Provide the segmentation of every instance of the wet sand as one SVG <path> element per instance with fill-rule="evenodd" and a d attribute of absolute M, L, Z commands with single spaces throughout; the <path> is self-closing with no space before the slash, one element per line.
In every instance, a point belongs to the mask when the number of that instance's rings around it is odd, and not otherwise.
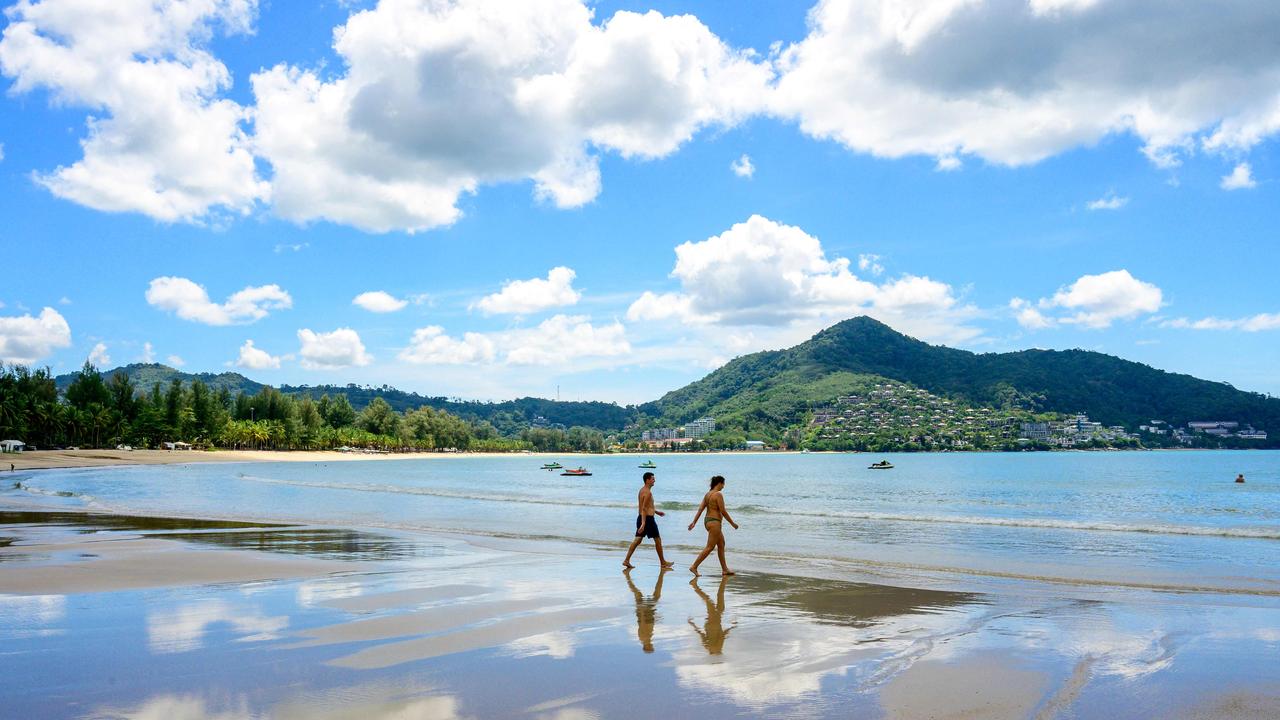
<path fill-rule="evenodd" d="M 1280 707 L 1280 675 L 1273 663 L 1280 646 L 1280 608 L 1274 599 L 1144 592 L 1107 602 L 1019 589 L 982 593 L 942 587 L 901 587 L 743 568 L 735 578 L 658 571 L 650 549 L 642 548 L 635 571 L 619 571 L 620 553 L 534 541 L 521 543 L 353 529 L 30 511 L 0 513 L 0 697 L 12 717 L 240 718 L 518 718 L 777 717 L 965 718 L 1266 717 Z"/>

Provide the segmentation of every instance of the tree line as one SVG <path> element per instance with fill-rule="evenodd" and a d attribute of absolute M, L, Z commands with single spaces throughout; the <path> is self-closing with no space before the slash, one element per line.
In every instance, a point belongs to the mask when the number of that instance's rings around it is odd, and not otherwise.
<path fill-rule="evenodd" d="M 0 439 L 17 439 L 39 448 L 75 446 L 157 448 L 168 442 L 183 442 L 206 448 L 293 450 L 324 450 L 345 447 L 391 451 L 604 451 L 607 441 L 598 430 L 576 427 L 566 430 L 533 428 L 505 436 L 486 420 L 467 420 L 427 405 L 397 413 L 383 398 L 374 397 L 358 412 L 345 395 L 287 395 L 268 385 L 256 393 L 232 394 L 228 388 L 213 389 L 199 380 L 138 388 L 121 372 L 105 378 L 92 364 L 86 363 L 61 396 L 49 370 L 0 365 Z"/>

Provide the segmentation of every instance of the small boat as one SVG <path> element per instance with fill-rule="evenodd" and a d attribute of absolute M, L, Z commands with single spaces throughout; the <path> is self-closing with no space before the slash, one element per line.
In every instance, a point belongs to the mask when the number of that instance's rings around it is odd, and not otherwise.
<path fill-rule="evenodd" d="M 869 469 L 893 469 L 894 467 L 891 463 L 886 460 L 884 460 L 874 463 L 869 466 Z"/>
<path fill-rule="evenodd" d="M 541 469 L 546 470 L 550 470 L 561 469 L 563 466 L 557 462 L 550 462 L 552 463 L 547 463 L 542 466 Z"/>
<path fill-rule="evenodd" d="M 637 466 L 640 468 L 649 469 L 653 469 L 657 467 L 653 461 L 647 461 Z"/>
<path fill-rule="evenodd" d="M 593 474 L 583 467 L 580 467 L 576 469 L 567 469 L 560 474 L 563 476 L 590 476 Z"/>

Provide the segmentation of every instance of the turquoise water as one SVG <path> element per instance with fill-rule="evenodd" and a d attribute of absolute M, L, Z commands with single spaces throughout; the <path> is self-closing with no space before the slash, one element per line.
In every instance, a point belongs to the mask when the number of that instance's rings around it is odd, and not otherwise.
<path fill-rule="evenodd" d="M 731 558 L 823 568 L 825 573 L 876 573 L 897 578 L 941 574 L 974 581 L 1043 580 L 1095 587 L 1280 594 L 1280 452 L 1184 452 L 852 455 L 830 454 L 655 456 L 658 506 L 668 514 L 659 522 L 668 550 L 680 563 L 705 540 L 701 525 L 686 531 L 712 473 L 727 476 L 726 501 L 741 530 L 726 528 Z M 498 537 L 553 538 L 599 547 L 614 546 L 630 538 L 641 473 L 639 456 L 559 457 L 566 466 L 586 465 L 594 476 L 579 479 L 537 469 L 547 457 L 459 457 L 386 461 L 314 463 L 238 463 L 46 471 L 14 476 L 22 484 L 2 494 L 22 502 L 58 503 L 117 512 L 277 520 L 333 525 L 457 531 Z M 875 472 L 866 466 L 884 456 L 897 468 Z M 1248 477 L 1244 486 L 1231 482 L 1238 472 Z M 651 550 L 641 549 L 641 561 L 652 562 Z"/>

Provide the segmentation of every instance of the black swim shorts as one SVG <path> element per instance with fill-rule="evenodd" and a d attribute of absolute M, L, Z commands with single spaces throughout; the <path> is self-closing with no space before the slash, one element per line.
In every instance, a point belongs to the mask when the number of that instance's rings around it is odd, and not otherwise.
<path fill-rule="evenodd" d="M 660 536 L 655 516 L 645 516 L 637 515 L 635 536 L 655 539 L 659 539 Z"/>

